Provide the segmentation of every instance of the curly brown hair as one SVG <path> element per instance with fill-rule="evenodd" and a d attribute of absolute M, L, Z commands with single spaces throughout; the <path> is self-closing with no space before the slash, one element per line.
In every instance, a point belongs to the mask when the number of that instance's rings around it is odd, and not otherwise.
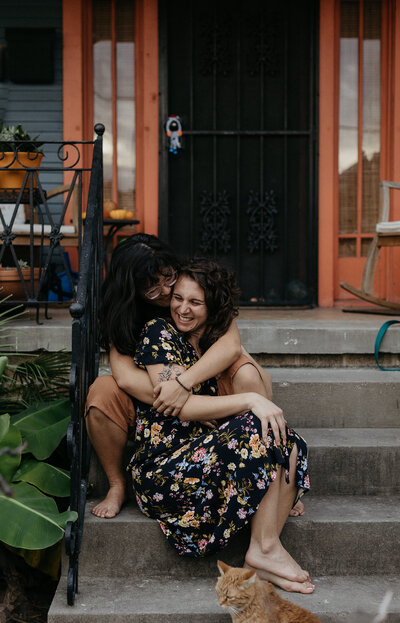
<path fill-rule="evenodd" d="M 179 275 L 185 275 L 192 279 L 201 287 L 204 292 L 206 305 L 208 314 L 205 330 L 199 342 L 199 347 L 203 353 L 227 331 L 232 321 L 238 314 L 238 300 L 240 292 L 235 273 L 214 261 L 207 258 L 193 258 L 183 265 L 179 271 Z"/>

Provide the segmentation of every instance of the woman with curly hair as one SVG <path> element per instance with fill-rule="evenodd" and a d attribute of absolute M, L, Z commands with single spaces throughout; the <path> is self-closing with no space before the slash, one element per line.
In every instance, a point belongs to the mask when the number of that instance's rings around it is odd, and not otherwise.
<path fill-rule="evenodd" d="M 113 375 L 102 376 L 95 380 L 89 391 L 86 404 L 86 424 L 91 441 L 108 478 L 110 487 L 104 499 L 91 510 L 97 517 L 112 518 L 118 513 L 125 498 L 125 477 L 123 467 L 123 455 L 127 440 L 134 434 L 135 411 L 132 396 L 149 404 L 154 403 L 159 412 L 176 416 L 188 397 L 188 392 L 174 380 L 162 383 L 154 390 L 147 373 L 134 365 L 132 358 L 135 353 L 138 337 L 145 322 L 157 316 L 168 317 L 172 287 L 176 281 L 180 263 L 170 248 L 153 235 L 135 234 L 122 242 L 114 249 L 109 270 L 102 289 L 102 299 L 99 313 L 101 346 L 110 353 L 110 361 Z M 242 355 L 239 335 L 235 322 L 225 323 L 225 331 L 201 359 L 186 371 L 182 379 L 188 389 L 228 369 L 220 381 L 220 391 L 231 394 L 232 378 L 236 384 L 235 391 L 242 391 L 244 386 L 265 395 L 270 391 L 270 378 L 256 363 Z M 268 390 L 260 379 L 264 376 Z"/>
<path fill-rule="evenodd" d="M 295 500 L 309 488 L 306 443 L 297 433 L 287 427 L 281 410 L 268 399 L 255 392 L 218 396 L 216 380 L 212 378 L 190 389 L 183 382 L 185 371 L 197 361 L 202 359 L 236 317 L 238 289 L 234 274 L 210 260 L 196 259 L 183 266 L 173 290 L 170 308 L 172 322 L 159 317 L 145 324 L 134 358 L 136 364 L 148 373 L 154 387 L 164 380 L 173 380 L 187 391 L 188 398 L 177 417 L 167 415 L 141 401 L 136 401 L 136 430 L 133 456 L 130 465 L 137 501 L 142 512 L 158 521 L 170 544 L 183 556 L 203 556 L 221 549 L 246 524 L 251 520 L 251 539 L 244 564 L 256 569 L 259 576 L 289 591 L 311 593 L 314 589 L 308 575 L 282 546 L 279 536 Z M 205 424 L 211 418 L 220 425 L 210 430 Z"/>

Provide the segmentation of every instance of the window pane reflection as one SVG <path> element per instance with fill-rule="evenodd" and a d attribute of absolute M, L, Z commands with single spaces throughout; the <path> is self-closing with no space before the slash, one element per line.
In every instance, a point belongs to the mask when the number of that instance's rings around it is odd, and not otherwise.
<path fill-rule="evenodd" d="M 104 199 L 110 199 L 112 195 L 112 166 L 113 156 L 112 133 L 112 85 L 111 62 L 111 0 L 97 0 L 93 5 L 93 71 L 94 113 L 94 119 L 95 123 L 100 122 L 104 124 L 106 129 L 103 138 L 104 187 Z"/>
<path fill-rule="evenodd" d="M 373 232 L 378 218 L 379 202 L 380 156 L 380 74 L 380 36 L 381 26 L 380 22 L 381 8 L 381 3 L 376 1 L 364 2 L 364 28 L 363 51 L 363 128 L 362 141 L 363 175 L 362 186 L 363 190 L 362 201 L 362 232 Z"/>
<path fill-rule="evenodd" d="M 118 202 L 118 208 L 134 210 L 135 169 L 135 140 L 134 45 L 134 0 L 93 0 L 93 46 L 94 78 L 94 121 L 104 123 L 106 130 L 103 138 L 104 160 L 104 200 L 116 198 Z M 115 6 L 115 32 L 111 33 L 112 23 L 112 10 Z M 116 128 L 116 136 L 113 136 L 113 120 Z M 113 73 L 113 58 L 117 71 Z M 113 90 L 117 100 L 113 102 Z M 113 180 L 115 165 L 117 173 Z"/>
<path fill-rule="evenodd" d="M 117 74 L 117 150 L 118 172 L 118 207 L 123 209 L 134 210 L 135 164 L 135 139 L 134 74 L 134 4 L 132 0 L 117 0 L 116 7 L 116 37 L 117 41 L 116 48 Z"/>
<path fill-rule="evenodd" d="M 359 27 L 358 12 L 359 6 L 358 2 L 341 2 L 340 70 L 339 113 L 339 151 L 338 158 L 339 180 L 339 233 L 351 233 L 357 230 L 357 178 L 358 156 L 358 31 Z"/>
<path fill-rule="evenodd" d="M 356 257 L 356 240 L 354 239 L 346 239 L 348 238 L 339 240 L 339 257 Z"/>

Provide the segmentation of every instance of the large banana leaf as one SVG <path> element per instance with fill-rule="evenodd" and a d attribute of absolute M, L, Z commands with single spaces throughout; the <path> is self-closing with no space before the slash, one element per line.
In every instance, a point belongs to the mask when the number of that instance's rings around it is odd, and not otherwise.
<path fill-rule="evenodd" d="M 76 521 L 77 513 L 73 511 L 67 511 L 60 514 L 53 499 L 42 494 L 34 487 L 24 482 L 13 486 L 14 496 L 9 499 L 0 492 L 0 515 L 2 519 L 0 523 L 0 540 L 14 547 L 21 547 L 27 549 L 42 549 L 53 545 L 63 537 L 65 526 L 68 521 Z"/>
<path fill-rule="evenodd" d="M 4 453 L 0 458 L 0 472 L 4 479 L 9 483 L 11 480 L 21 461 L 21 455 L 13 456 Z M 2 437 L 0 441 L 0 449 L 9 448 L 14 449 L 20 446 L 22 442 L 20 430 L 10 424 L 7 431 Z M 9 423 L 9 415 L 2 415 L 0 418 L 0 428 L 4 429 L 4 423 L 8 421 Z"/>
<path fill-rule="evenodd" d="M 13 482 L 23 481 L 31 484 L 35 486 L 43 492 L 47 494 L 59 497 L 67 497 L 70 493 L 70 477 L 69 472 L 63 469 L 44 462 L 39 462 L 33 459 L 24 459 L 20 467 L 14 475 Z"/>
<path fill-rule="evenodd" d="M 37 459 L 42 460 L 48 458 L 57 447 L 66 433 L 70 417 L 70 404 L 69 399 L 65 398 L 54 402 L 44 403 L 34 406 L 16 415 L 12 416 L 11 423 L 17 427 L 28 444 L 27 451 L 33 454 Z"/>

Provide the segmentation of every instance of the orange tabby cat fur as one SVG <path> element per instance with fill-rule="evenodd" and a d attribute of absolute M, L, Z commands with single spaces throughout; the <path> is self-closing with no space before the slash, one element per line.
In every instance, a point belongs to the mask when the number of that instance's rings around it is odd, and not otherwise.
<path fill-rule="evenodd" d="M 233 623 L 321 623 L 320 619 L 310 612 L 280 597 L 271 583 L 258 578 L 255 570 L 232 567 L 218 560 L 218 567 L 221 574 L 217 581 L 216 590 L 220 605 L 230 611 Z"/>

